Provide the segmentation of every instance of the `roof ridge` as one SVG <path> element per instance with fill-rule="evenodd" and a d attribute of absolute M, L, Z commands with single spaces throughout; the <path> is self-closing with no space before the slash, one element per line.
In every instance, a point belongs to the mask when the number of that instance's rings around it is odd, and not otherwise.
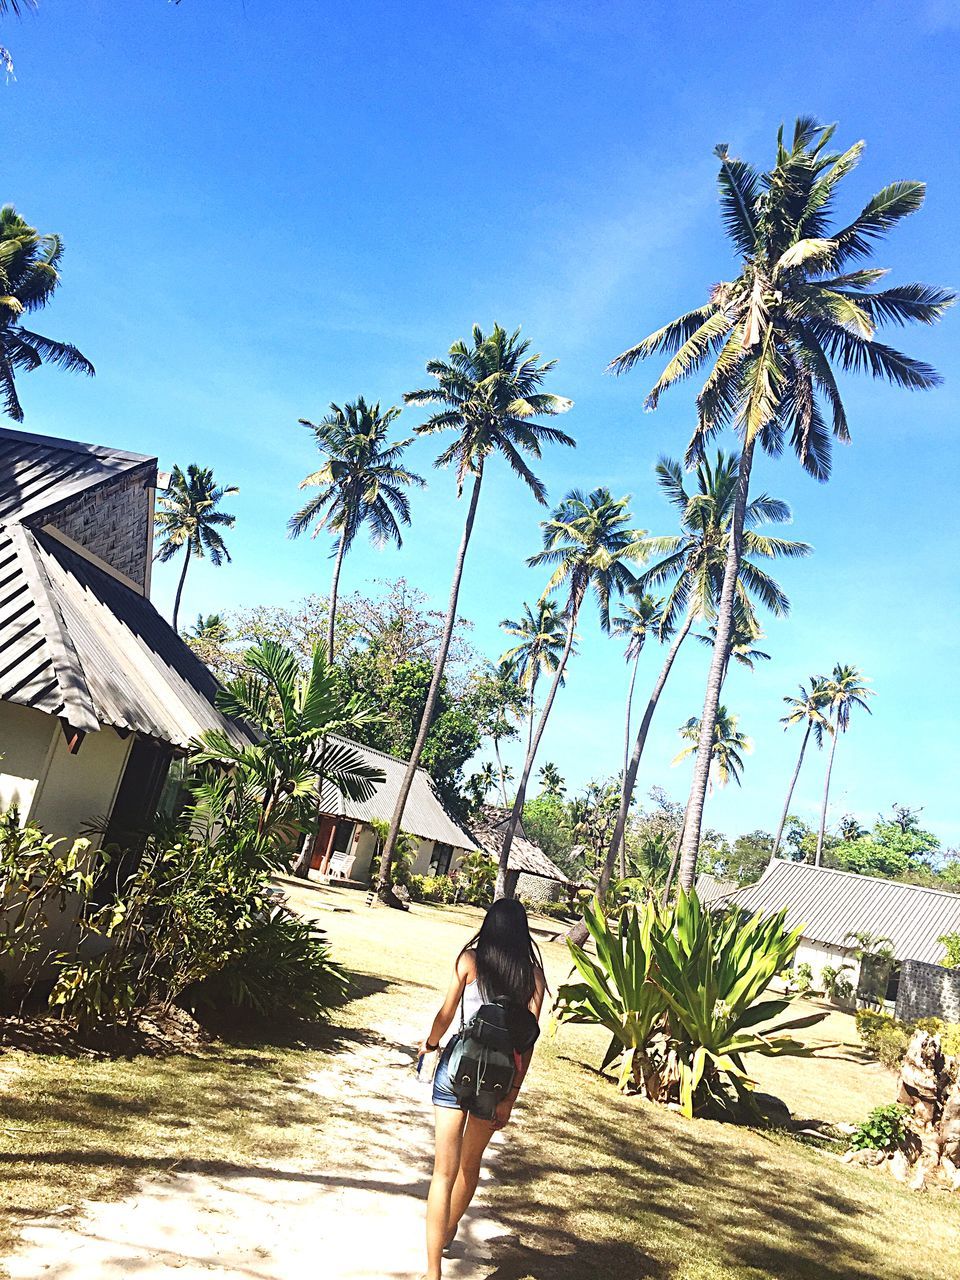
<path fill-rule="evenodd" d="M 924 885 L 918 885 L 907 882 L 895 880 L 885 876 L 874 876 L 833 867 L 817 866 L 813 864 L 778 857 L 774 861 L 778 864 L 799 868 L 820 874 L 829 874 L 862 880 L 872 884 L 882 883 L 898 889 L 906 889 L 943 896 L 952 899 L 960 899 L 960 894 L 952 891 Z M 761 880 L 773 869 L 773 864 L 770 864 Z"/>
<path fill-rule="evenodd" d="M 338 739 L 354 747 L 360 747 L 364 750 L 394 762 L 406 766 L 410 764 L 409 760 L 361 742 L 349 738 L 342 734 L 330 733 L 329 737 Z M 418 763 L 415 770 L 425 775 L 436 788 L 436 783 L 429 771 L 422 765 Z"/>
<path fill-rule="evenodd" d="M 140 454 L 106 445 L 89 443 L 4 427 L 0 427 L 0 442 L 7 440 L 49 446 L 76 453 L 91 454 L 99 458 L 113 458 L 134 464 L 145 463 L 154 463 L 158 461 L 157 456 Z"/>

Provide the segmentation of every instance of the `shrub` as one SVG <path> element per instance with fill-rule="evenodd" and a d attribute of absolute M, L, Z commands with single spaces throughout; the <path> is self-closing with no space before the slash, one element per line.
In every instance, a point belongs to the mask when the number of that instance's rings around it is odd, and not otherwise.
<path fill-rule="evenodd" d="M 447 903 L 454 901 L 456 894 L 456 885 L 452 877 L 445 875 L 432 876 L 428 875 L 423 876 L 410 874 L 406 882 L 406 886 L 413 901 L 422 902 Z"/>
<path fill-rule="evenodd" d="M 858 1034 L 865 1049 L 872 1054 L 877 1055 L 879 1037 L 881 1030 L 886 1027 L 895 1025 L 895 1020 L 891 1015 L 868 1009 L 859 1009 L 855 1015 L 855 1021 Z"/>
<path fill-rule="evenodd" d="M 461 897 L 464 902 L 479 906 L 486 905 L 492 901 L 497 872 L 497 866 L 490 856 L 482 852 L 474 852 L 463 857 L 457 868 L 457 879 L 461 889 Z"/>
<path fill-rule="evenodd" d="M 853 992 L 853 984 L 846 975 L 848 971 L 845 966 L 837 967 L 828 965 L 821 968 L 820 987 L 829 999 L 839 1002 L 843 1002 L 849 1000 Z"/>
<path fill-rule="evenodd" d="M 812 988 L 813 973 L 811 965 L 805 961 L 796 966 L 793 972 L 794 978 L 794 982 L 798 991 L 802 994 L 806 993 Z"/>
<path fill-rule="evenodd" d="M 850 1150 L 875 1150 L 888 1153 L 897 1149 L 904 1140 L 906 1133 L 906 1119 L 909 1114 L 908 1108 L 896 1103 L 892 1103 L 875 1107 L 864 1121 L 857 1126 L 851 1138 Z"/>
<path fill-rule="evenodd" d="M 568 906 L 565 902 L 547 901 L 539 902 L 524 900 L 524 906 L 529 912 L 546 916 L 553 919 L 566 920 L 570 918 L 570 911 Z"/>
<path fill-rule="evenodd" d="M 883 1065 L 894 1070 L 898 1068 L 908 1048 L 911 1036 L 911 1030 L 906 1026 L 891 1019 L 890 1023 L 880 1029 L 877 1035 L 876 1056 Z"/>
<path fill-rule="evenodd" d="M 960 932 L 951 932 L 939 937 L 938 941 L 945 947 L 946 953 L 940 963 L 943 967 L 954 968 L 960 968 Z"/>

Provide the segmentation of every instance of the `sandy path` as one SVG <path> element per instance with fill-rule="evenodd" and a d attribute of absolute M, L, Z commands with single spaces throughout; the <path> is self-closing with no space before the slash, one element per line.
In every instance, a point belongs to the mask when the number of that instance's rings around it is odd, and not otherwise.
<path fill-rule="evenodd" d="M 316 1280 L 414 1280 L 423 1270 L 423 1212 L 432 1159 L 432 1110 L 427 1089 L 417 1083 L 401 1044 L 387 1032 L 381 1042 L 347 1052 L 304 1081 L 305 1106 L 315 1105 L 326 1151 L 337 1151 L 335 1164 L 305 1155 L 296 1162 L 228 1176 L 176 1171 L 145 1181 L 136 1193 L 116 1203 L 87 1203 L 78 1216 L 56 1216 L 27 1226 L 18 1252 L 6 1261 L 12 1280 L 167 1280 Z M 445 1280 L 480 1280 L 489 1274 L 490 1243 L 504 1231 L 483 1213 L 484 1184 L 464 1225 L 455 1255 L 443 1265 Z M 325 1098 L 337 1100 L 337 1113 L 323 1110 Z M 495 1149 L 487 1162 L 496 1168 Z"/>

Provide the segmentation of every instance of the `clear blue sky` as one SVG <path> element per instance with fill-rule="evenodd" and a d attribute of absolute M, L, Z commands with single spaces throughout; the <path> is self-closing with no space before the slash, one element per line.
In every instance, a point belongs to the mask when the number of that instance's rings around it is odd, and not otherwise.
<path fill-rule="evenodd" d="M 715 205 L 715 143 L 765 164 L 778 123 L 801 112 L 840 122 L 838 142 L 867 138 L 867 157 L 846 192 L 852 214 L 876 188 L 900 177 L 929 181 L 928 207 L 897 231 L 881 254 L 893 277 L 960 285 L 956 214 L 960 169 L 954 84 L 960 51 L 960 6 L 952 0 L 893 3 L 743 3 L 725 5 L 521 0 L 452 7 L 431 2 L 326 4 L 286 0 L 41 0 L 41 11 L 0 30 L 15 56 L 17 80 L 3 86 L 5 200 L 67 242 L 63 286 L 39 327 L 79 344 L 99 368 L 92 382 L 47 370 L 21 379 L 28 429 L 159 454 L 163 466 L 197 460 L 240 488 L 232 567 L 193 570 L 185 604 L 189 614 L 262 602 L 286 603 L 329 582 L 324 545 L 287 542 L 283 527 L 314 458 L 297 420 L 361 393 L 391 403 L 424 381 L 422 365 L 477 323 L 522 324 L 541 352 L 560 361 L 552 388 L 577 402 L 565 421 L 580 448 L 549 455 L 541 470 L 555 499 L 573 484 L 631 493 L 637 524 L 659 533 L 674 527 L 651 476 L 658 453 L 681 454 L 691 425 L 693 387 L 669 395 L 653 416 L 641 411 L 653 364 L 617 381 L 602 372 L 610 357 L 704 295 L 731 268 Z M 780 729 L 781 697 L 812 672 L 850 661 L 871 675 L 878 697 L 838 750 L 832 817 L 850 809 L 868 821 L 894 801 L 916 805 L 945 842 L 960 842 L 956 800 L 959 312 L 934 331 L 907 331 L 905 349 L 940 366 L 946 385 L 922 396 L 850 379 L 844 386 L 855 442 L 838 453 L 829 486 L 805 478 L 792 458 L 759 461 L 756 483 L 793 504 L 793 535 L 815 544 L 816 556 L 781 571 L 794 614 L 767 629 L 772 661 L 754 675 L 732 673 L 726 699 L 755 743 L 743 783 L 711 798 L 707 821 L 731 833 L 774 825 L 798 742 Z M 497 467 L 484 496 L 461 599 L 479 647 L 494 657 L 503 647 L 496 623 L 540 592 L 541 578 L 522 563 L 539 544 L 537 504 Z M 619 650 L 591 622 L 543 749 L 575 786 L 619 768 L 625 669 Z M 449 473 L 433 472 L 402 553 L 357 547 L 346 566 L 346 590 L 402 574 L 443 603 L 462 515 Z M 691 643 L 662 703 L 640 781 L 686 795 L 687 769 L 670 769 L 680 722 L 700 710 L 707 649 Z M 814 818 L 824 762 L 814 757 L 798 788 L 796 809 Z M 154 598 L 168 608 L 174 572 L 158 569 Z M 427 473 L 436 444 L 418 442 L 411 461 Z M 651 649 L 639 678 L 641 696 L 659 659 Z"/>

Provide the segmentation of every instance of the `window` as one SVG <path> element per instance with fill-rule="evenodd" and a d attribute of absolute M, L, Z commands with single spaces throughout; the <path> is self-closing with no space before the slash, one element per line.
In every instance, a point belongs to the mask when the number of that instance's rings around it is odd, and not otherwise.
<path fill-rule="evenodd" d="M 437 842 L 434 847 L 428 873 L 435 876 L 448 875 L 453 855 L 453 847 L 447 843 Z"/>

